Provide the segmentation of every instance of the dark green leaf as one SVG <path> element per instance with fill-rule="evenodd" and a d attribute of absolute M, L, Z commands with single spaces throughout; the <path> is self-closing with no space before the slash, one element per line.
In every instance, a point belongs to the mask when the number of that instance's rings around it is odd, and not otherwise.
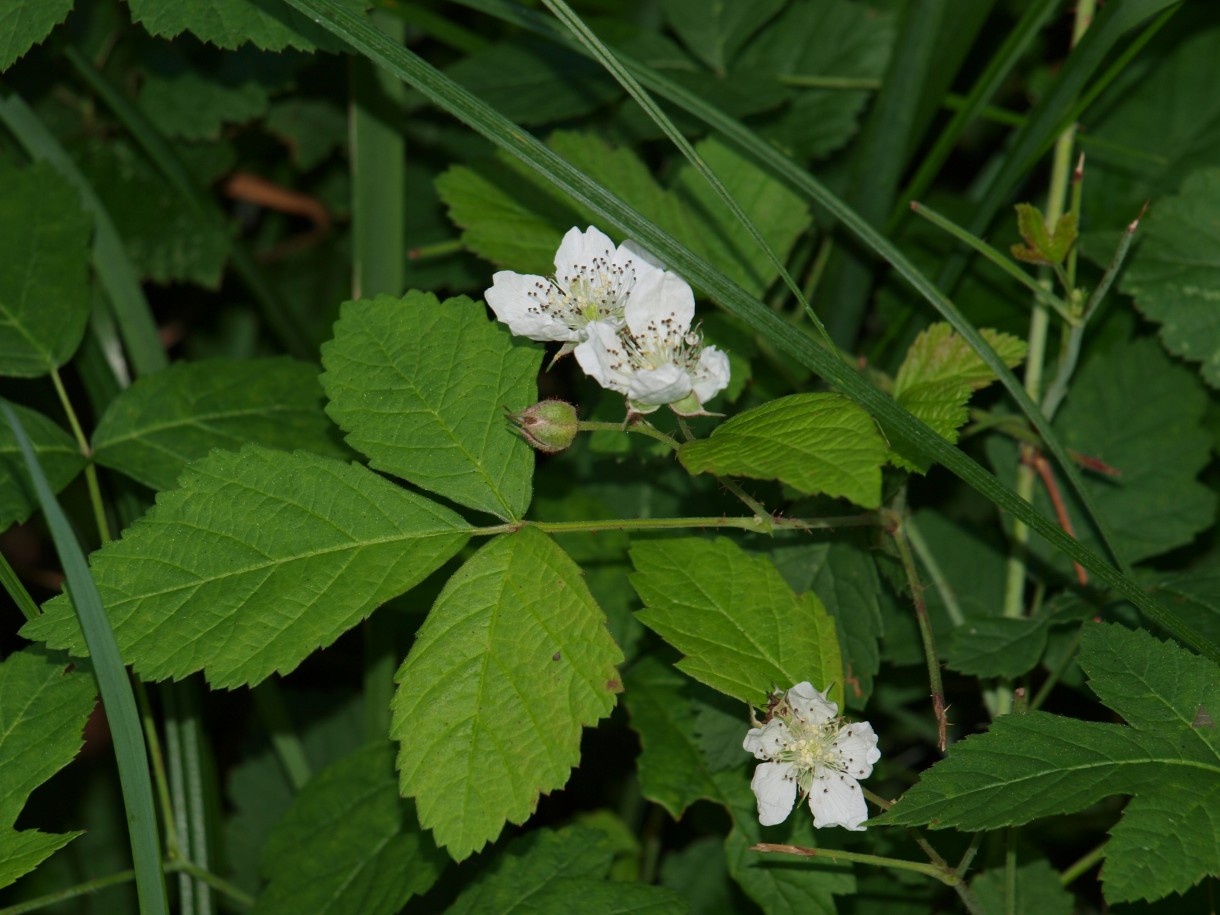
<path fill-rule="evenodd" d="M 15 0 L 0 18 L 0 71 L 6 70 L 32 47 L 45 39 L 52 29 L 66 18 L 73 5 L 73 0 Z"/>
<path fill-rule="evenodd" d="M 16 412 L 28 436 L 53 492 L 59 492 L 83 469 L 85 460 L 73 439 L 50 419 L 31 410 L 15 405 L 11 408 Z M 23 522 L 29 518 L 38 505 L 15 435 L 7 423 L 0 423 L 0 531 L 15 522 Z"/>
<path fill-rule="evenodd" d="M 736 53 L 766 21 L 785 5 L 785 0 L 759 0 L 749 3 L 727 3 L 722 0 L 664 0 L 663 7 L 667 18 L 689 49 L 715 70 L 722 72 Z"/>

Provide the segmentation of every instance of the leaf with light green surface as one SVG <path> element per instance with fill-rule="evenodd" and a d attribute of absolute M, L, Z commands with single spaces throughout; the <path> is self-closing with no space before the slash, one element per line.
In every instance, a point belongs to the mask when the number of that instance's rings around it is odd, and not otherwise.
<path fill-rule="evenodd" d="M 785 4 L 783 0 L 758 0 L 752 3 L 726 3 L 721 0 L 663 0 L 662 7 L 669 22 L 687 47 L 706 64 L 721 73 L 735 55 L 753 34 Z"/>
<path fill-rule="evenodd" d="M 947 758 L 927 771 L 884 817 L 885 823 L 983 830 L 1023 824 L 1039 817 L 1075 812 L 1112 795 L 1133 795 L 1105 848 L 1106 861 L 1102 874 L 1105 896 L 1110 903 L 1159 898 L 1185 890 L 1205 876 L 1220 876 L 1220 732 L 1201 717 L 1220 708 L 1220 673 L 1214 663 L 1142 632 L 1101 624 L 1085 629 L 1079 661 L 1100 701 L 1128 721 L 1128 726 L 1075 720 L 1039 712 L 1004 716 L 994 721 L 988 734 L 969 737 L 951 749 Z"/>
<path fill-rule="evenodd" d="M 1220 169 L 1214 168 L 1193 173 L 1182 184 L 1180 195 L 1156 202 L 1140 227 L 1140 243 L 1122 275 L 1120 289 L 1135 299 L 1136 306 L 1145 317 L 1160 326 L 1160 339 L 1170 352 L 1192 362 L 1200 362 L 1201 375 L 1212 387 L 1220 387 L 1220 217 Z"/>
<path fill-rule="evenodd" d="M 536 378 L 541 365 L 543 348 L 514 339 L 505 328 L 488 318 L 484 306 L 463 296 L 439 302 L 433 294 L 413 291 L 400 299 L 386 295 L 344 304 L 333 339 L 322 347 L 323 386 L 330 400 L 326 411 L 347 434 L 347 443 L 369 457 L 371 467 L 392 474 L 459 503 L 507 519 L 522 518 L 531 501 L 534 458 L 530 445 L 513 432 L 504 411 L 523 409 L 537 400 Z"/>
<path fill-rule="evenodd" d="M 141 378 L 111 402 L 93 434 L 92 448 L 98 464 L 120 471 L 155 490 L 170 489 L 186 465 L 209 454 L 213 449 L 236 450 L 249 442 L 283 450 L 301 449 L 336 458 L 351 457 L 322 408 L 322 394 L 316 367 L 286 358 L 243 360 L 219 358 L 190 363 L 178 362 L 161 372 Z"/>
<path fill-rule="evenodd" d="M 145 679 L 181 678 L 201 669 L 215 688 L 255 684 L 274 672 L 287 673 L 318 648 L 327 646 L 387 600 L 413 587 L 458 551 L 470 536 L 468 523 L 448 509 L 398 487 L 362 467 L 302 452 L 290 454 L 250 445 L 239 452 L 216 452 L 186 469 L 176 489 L 158 494 L 156 506 L 115 541 L 93 554 L 91 567 L 124 659 Z M 47 603 L 45 613 L 22 629 L 26 636 L 81 655 L 85 646 L 69 602 L 63 595 Z"/>
<path fill-rule="evenodd" d="M 688 688 L 690 681 L 667 664 L 650 655 L 642 658 L 626 670 L 624 703 L 630 716 L 631 728 L 639 735 L 641 750 L 637 763 L 640 790 L 645 798 L 663 807 L 676 821 L 689 806 L 700 799 L 716 799 L 719 794 L 696 734 L 696 717 Z M 739 761 L 744 762 L 749 756 L 739 747 L 748 727 L 743 722 L 738 739 Z"/>
<path fill-rule="evenodd" d="M 140 24 L 152 35 L 171 39 L 187 30 L 201 40 L 225 49 L 235 49 L 247 42 L 267 51 L 280 51 L 290 47 L 307 52 L 315 49 L 335 51 L 343 50 L 344 46 L 323 29 L 299 13 L 272 0 L 186 0 L 168 4 L 158 0 L 133 0 L 129 3 L 132 20 Z M 350 6 L 361 12 L 367 7 L 363 0 L 351 0 Z"/>
<path fill-rule="evenodd" d="M 96 689 L 92 675 L 82 671 L 67 672 L 65 660 L 55 660 L 38 648 L 33 647 L 11 653 L 0 665 L 0 888 L 8 885 L 35 868 L 51 854 L 82 833 L 48 834 L 31 829 L 18 832 L 12 828 L 32 791 L 73 760 L 82 747 L 84 726 L 96 703 Z"/>
<path fill-rule="evenodd" d="M 399 798 L 391 745 L 378 743 L 353 752 L 313 777 L 293 801 L 292 806 L 273 829 L 262 851 L 262 872 L 269 882 L 250 911 L 254 915 L 295 915 L 306 911 L 318 915 L 394 915 L 412 898 L 429 890 L 448 861 L 419 829 L 412 805 Z"/>
<path fill-rule="evenodd" d="M 16 0 L 0 13 L 0 71 L 6 70 L 34 46 L 44 40 L 57 25 L 64 21 L 73 6 L 73 0 Z"/>
<path fill-rule="evenodd" d="M 682 464 L 693 473 L 710 472 L 720 476 L 743 476 L 760 479 L 777 479 L 804 493 L 844 497 L 865 508 L 879 508 L 881 496 L 881 467 L 886 459 L 886 445 L 872 418 L 849 398 L 836 394 L 790 394 L 735 416 L 718 426 L 708 439 L 685 443 L 678 452 Z"/>
<path fill-rule="evenodd" d="M 732 279 L 758 295 L 778 276 L 765 253 L 743 232 L 737 219 L 690 165 L 682 165 L 667 190 L 659 185 L 643 161 L 631 149 L 614 147 L 591 133 L 555 132 L 547 144 L 576 167 L 596 177 L 628 203 L 695 252 L 716 263 Z M 449 208 L 451 220 L 463 228 L 463 243 L 485 259 L 518 272 L 546 275 L 554 271 L 553 259 L 563 233 L 573 225 L 582 227 L 596 221 L 586 208 L 552 189 L 544 180 L 501 154 L 484 162 L 452 168 L 438 179 L 437 190 Z M 714 171 L 782 261 L 811 221 L 803 200 L 745 158 L 711 138 L 698 143 L 695 150 Z"/>
<path fill-rule="evenodd" d="M 950 325 L 944 322 L 933 324 L 918 335 L 910 347 L 894 381 L 893 398 L 903 407 L 951 442 L 957 442 L 959 428 L 968 420 L 967 404 L 972 393 L 994 382 L 997 378 L 964 338 L 955 333 Z M 1024 342 L 1015 337 L 984 328 L 979 331 L 1008 367 L 1015 367 L 1024 358 L 1027 348 Z M 915 447 L 892 432 L 890 461 L 900 468 L 925 474 L 932 463 Z"/>
<path fill-rule="evenodd" d="M 563 787 L 580 757 L 581 730 L 609 714 L 622 687 L 616 669 L 623 656 L 606 630 L 605 617 L 582 580 L 581 570 L 548 536 L 530 528 L 496 538 L 478 550 L 446 584 L 397 674 L 398 689 L 393 700 L 391 735 L 402 743 L 398 759 L 403 794 L 416 799 L 421 823 L 456 860 L 463 860 L 498 835 L 506 822 L 523 823 L 535 809 L 541 794 Z"/>
<path fill-rule="evenodd" d="M 775 687 L 785 689 L 808 680 L 819 690 L 831 687 L 830 700 L 841 703 L 843 682 L 842 663 L 834 622 L 814 592 L 795 595 L 774 566 L 767 558 L 749 555 L 729 539 L 681 538 L 633 542 L 630 555 L 636 570 L 630 579 L 646 608 L 638 613 L 638 619 L 685 655 L 676 667 L 712 688 L 753 705 L 762 705 Z"/>
<path fill-rule="evenodd" d="M 568 826 L 560 830 L 540 829 L 514 840 L 495 864 L 467 886 L 447 912 L 451 915 L 494 913 L 498 915 L 525 915 L 529 913 L 578 911 L 585 915 L 630 915 L 634 913 L 661 915 L 687 912 L 687 906 L 679 895 L 668 889 L 636 882 L 619 882 L 606 879 L 612 867 L 614 855 L 610 840 L 604 832 L 582 826 Z"/>
<path fill-rule="evenodd" d="M 22 169 L 0 168 L 0 187 L 4 187 L 0 209 L 0 243 L 5 251 L 0 263 L 0 376 L 37 377 L 47 374 L 69 360 L 81 342 L 89 312 L 88 281 L 91 220 L 82 210 L 79 194 L 50 164 L 36 164 Z"/>
<path fill-rule="evenodd" d="M 29 439 L 52 491 L 57 493 L 70 483 L 84 467 L 85 460 L 74 440 L 52 420 L 32 410 L 14 404 L 10 407 L 16 412 Z M 11 524 L 25 522 L 39 506 L 14 432 L 7 423 L 0 423 L 0 532 Z"/>

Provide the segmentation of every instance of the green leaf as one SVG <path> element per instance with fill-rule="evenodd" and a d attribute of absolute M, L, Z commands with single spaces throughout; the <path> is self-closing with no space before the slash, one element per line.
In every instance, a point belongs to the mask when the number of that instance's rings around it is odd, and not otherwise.
<path fill-rule="evenodd" d="M 1047 617 L 1040 616 L 1035 618 L 992 618 L 968 620 L 954 631 L 952 659 L 947 666 L 958 672 L 985 677 L 1015 678 L 1033 669 L 1039 661 L 1047 643 Z"/>
<path fill-rule="evenodd" d="M 83 745 L 83 728 L 96 703 L 96 692 L 92 676 L 83 672 L 66 672 L 64 660 L 56 661 L 38 648 L 33 647 L 11 653 L 0 665 L 0 887 L 4 887 L 35 868 L 47 857 L 82 833 L 45 834 L 35 830 L 15 831 L 13 826 L 32 791 L 73 760 Z"/>
<path fill-rule="evenodd" d="M 0 20 L 0 71 L 6 70 L 32 47 L 45 39 L 54 27 L 64 21 L 73 6 L 73 0 L 18 0 L 10 5 Z"/>
<path fill-rule="evenodd" d="M 33 446 L 36 455 L 53 492 L 59 492 L 83 469 L 85 460 L 73 439 L 49 418 L 20 406 L 12 405 Z M 15 522 L 20 523 L 28 519 L 38 506 L 16 436 L 6 422 L 0 425 L 0 532 Z"/>
<path fill-rule="evenodd" d="M 721 476 L 744 476 L 763 479 L 778 479 L 801 492 L 844 497 L 866 508 L 878 508 L 881 500 L 881 466 L 886 458 L 885 444 L 870 415 L 842 394 L 790 394 L 733 417 L 716 428 L 708 439 L 687 443 L 679 451 L 680 462 L 693 473 L 711 472 Z"/>
<path fill-rule="evenodd" d="M 202 669 L 213 686 L 223 688 L 256 683 L 274 672 L 285 673 L 369 615 L 378 605 L 414 586 L 460 549 L 470 529 L 458 515 L 420 496 L 402 490 L 362 467 L 300 452 L 291 455 L 251 445 L 240 452 L 216 452 L 187 468 L 177 489 L 161 493 L 154 508 L 123 535 L 94 554 L 92 568 L 124 658 L 146 679 L 180 678 Z M 66 598 L 52 599 L 42 617 L 27 624 L 23 634 L 80 655 L 85 649 Z"/>
<path fill-rule="evenodd" d="M 692 677 L 729 696 L 759 706 L 776 687 L 785 689 L 808 680 L 818 689 L 831 688 L 831 700 L 842 702 L 842 663 L 833 621 L 815 593 L 794 594 L 769 559 L 749 555 L 729 539 L 684 538 L 634 542 L 630 552 L 636 571 L 630 578 L 646 608 L 637 615 L 639 620 L 687 656 L 676 666 Z"/>
<path fill-rule="evenodd" d="M 779 80 L 797 80 L 798 89 L 793 99 L 779 115 L 770 118 L 759 133 L 781 146 L 798 162 L 825 156 L 842 146 L 856 132 L 859 115 L 869 97 L 870 91 L 833 86 L 825 88 L 798 87 L 802 77 L 878 81 L 883 77 L 895 37 L 894 18 L 862 4 L 838 0 L 825 0 L 817 4 L 791 4 L 762 30 L 734 62 L 736 67 L 749 72 L 768 74 Z"/>
<path fill-rule="evenodd" d="M 717 799 L 720 792 L 708 771 L 708 765 L 696 734 L 696 718 L 688 688 L 691 682 L 656 657 L 645 656 L 626 671 L 624 702 L 630 715 L 632 729 L 640 736 L 641 752 L 637 763 L 641 794 L 649 800 L 660 805 L 676 820 L 696 801 L 704 798 Z M 743 762 L 749 758 L 739 745 L 749 727 L 743 722 L 738 735 L 739 762 Z"/>
<path fill-rule="evenodd" d="M 463 228 L 463 243 L 484 258 L 515 271 L 545 275 L 554 271 L 553 258 L 563 233 L 572 225 L 586 225 L 597 220 L 588 208 L 552 189 L 549 183 L 500 154 L 496 158 L 450 169 L 438 179 L 437 188 L 454 222 Z M 686 163 L 679 169 L 669 191 L 659 186 L 647 166 L 628 148 L 614 148 L 593 134 L 555 132 L 547 144 L 566 159 L 611 187 L 624 199 L 693 250 L 715 263 L 742 286 L 760 294 L 778 275 L 763 251 L 741 232 L 736 218 L 697 172 Z M 810 221 L 808 210 L 795 194 L 739 154 L 711 138 L 696 145 L 697 152 L 716 173 L 782 260 Z"/>
<path fill-rule="evenodd" d="M 1154 589 L 1163 599 L 1170 612 L 1187 623 L 1197 631 L 1216 641 L 1220 641 L 1220 572 L 1204 567 L 1187 573 L 1168 575 L 1157 582 Z"/>
<path fill-rule="evenodd" d="M 686 901 L 692 915 L 716 915 L 734 910 L 732 886 L 729 880 L 723 844 L 717 836 L 704 836 L 677 850 L 667 850 L 661 862 L 660 875 L 661 885 L 678 892 Z"/>
<path fill-rule="evenodd" d="M 144 277 L 161 284 L 183 280 L 214 289 L 219 287 L 229 243 L 221 226 L 199 217 L 189 206 L 184 206 L 182 197 L 142 154 L 120 138 L 109 138 L 104 141 L 90 141 L 75 149 L 77 163 L 110 216 L 133 263 Z"/>
<path fill-rule="evenodd" d="M 347 141 L 347 119 L 339 108 L 324 101 L 300 97 L 290 97 L 273 102 L 265 122 L 266 130 L 280 139 L 287 145 L 294 161 L 303 172 L 313 169 Z"/>
<path fill-rule="evenodd" d="M 1075 910 L 1075 899 L 1063 885 L 1060 875 L 1047 861 L 1040 859 L 1016 868 L 1014 906 L 1006 909 L 1007 891 L 1007 875 L 1004 868 L 992 868 L 975 877 L 970 883 L 984 912 L 1009 912 L 1013 915 L 1072 915 Z"/>
<path fill-rule="evenodd" d="M 726 3 L 721 0 L 663 0 L 662 6 L 667 19 L 688 48 L 714 70 L 722 72 L 733 57 L 754 33 L 784 5 L 784 0 L 761 0 L 751 3 Z"/>
<path fill-rule="evenodd" d="M 1205 717 L 1220 706 L 1220 673 L 1214 663 L 1139 631 L 1130 631 L 1116 625 L 1099 625 L 1086 628 L 1079 659 L 1098 698 L 1128 721 L 1129 726 L 1079 721 L 1038 712 L 1000 717 L 985 735 L 973 736 L 954 746 L 946 759 L 929 770 L 882 819 L 887 823 L 981 830 L 1022 824 L 1043 816 L 1075 812 L 1114 794 L 1134 794 L 1120 822 L 1112 829 L 1102 878 L 1109 903 L 1153 899 L 1184 891 L 1205 876 L 1220 876 L 1220 756 L 1220 732 Z"/>
<path fill-rule="evenodd" d="M 111 402 L 94 432 L 92 444 L 97 463 L 118 470 L 156 490 L 171 489 L 184 466 L 216 449 L 235 450 L 250 442 L 282 450 L 303 449 L 340 459 L 349 456 L 322 409 L 322 394 L 316 367 L 286 358 L 239 360 L 219 358 L 172 365 L 164 371 L 140 379 Z"/>
<path fill-rule="evenodd" d="M 606 833 L 581 826 L 568 826 L 561 830 L 536 830 L 510 843 L 494 866 L 469 885 L 447 911 L 449 915 L 470 915 L 474 913 L 495 913 L 499 915 L 572 911 L 575 904 L 583 915 L 629 915 L 633 913 L 680 913 L 688 911 L 684 901 L 671 890 L 635 882 L 617 882 L 605 880 L 613 861 L 613 852 Z"/>
<path fill-rule="evenodd" d="M 583 582 L 579 568 L 551 539 L 529 527 L 511 535 L 497 537 L 478 551 L 445 585 L 398 673 L 391 734 L 402 743 L 398 759 L 403 794 L 417 799 L 420 821 L 457 861 L 465 858 L 499 834 L 505 822 L 521 823 L 532 813 L 541 794 L 562 787 L 579 759 L 581 728 L 609 715 L 621 686 L 615 667 L 623 657 L 605 629 L 605 618 Z"/>
<path fill-rule="evenodd" d="M 1012 245 L 1011 250 L 1014 257 L 1025 262 L 1047 266 L 1061 264 L 1078 237 L 1076 216 L 1072 213 L 1066 213 L 1060 216 L 1053 230 L 1048 232 L 1043 214 L 1036 206 L 1020 202 L 1016 207 L 1019 231 L 1023 239 L 1023 245 Z"/>
<path fill-rule="evenodd" d="M 621 91 L 599 66 L 585 57 L 554 44 L 527 39 L 523 41 L 496 44 L 476 51 L 446 69 L 445 74 L 522 126 L 572 120 L 590 113 L 621 95 Z"/>
<path fill-rule="evenodd" d="M 1160 325 L 1160 337 L 1167 350 L 1185 359 L 1202 363 L 1200 369 L 1204 379 L 1213 387 L 1220 387 L 1220 225 L 1214 216 L 1220 205 L 1220 168 L 1195 172 L 1184 181 L 1180 195 L 1156 202 L 1141 226 L 1141 240 L 1122 277 L 1120 290 L 1134 297 L 1138 308 L 1148 319 Z"/>
<path fill-rule="evenodd" d="M 881 588 L 875 562 L 869 552 L 837 534 L 834 539 L 810 544 L 778 545 L 769 551 L 770 557 L 791 588 L 798 593 L 811 590 L 819 596 L 835 621 L 838 638 L 844 654 L 844 692 L 848 708 L 863 708 L 872 694 L 874 677 L 880 668 L 879 640 L 885 632 L 878 598 Z"/>
<path fill-rule="evenodd" d="M 968 419 L 967 403 L 972 393 L 994 382 L 997 378 L 965 339 L 955 333 L 950 325 L 942 322 L 929 326 L 913 342 L 895 378 L 893 396 L 897 402 L 949 441 L 956 443 L 959 429 Z M 932 462 L 912 444 L 891 432 L 891 460 L 897 467 L 924 474 Z M 982 328 L 980 332 L 1008 367 L 1016 366 L 1025 356 L 1027 345 L 1016 337 Z"/>
<path fill-rule="evenodd" d="M 391 746 L 377 743 L 350 754 L 314 777 L 294 800 L 291 808 L 273 829 L 263 850 L 262 874 L 270 881 L 251 911 L 253 915 L 294 915 L 305 912 L 321 915 L 393 915 L 412 897 L 428 891 L 447 862 L 418 828 L 412 806 L 399 797 Z"/>
<path fill-rule="evenodd" d="M 1087 360 L 1077 373 L 1068 397 L 1053 423 L 1065 445 L 1116 470 L 1118 475 L 1093 474 L 1086 478 L 1086 486 L 1110 523 L 1117 548 L 1133 563 L 1185 544 L 1214 523 L 1216 494 L 1195 478 L 1211 459 L 1209 435 L 1202 425 L 1208 402 L 1207 390 L 1194 372 L 1174 363 L 1151 338 L 1117 344 Z M 1078 539 L 1087 544 L 1098 544 L 1098 537 L 1073 494 L 1060 489 Z M 1046 516 L 1055 517 L 1044 488 L 1039 486 L 1033 503 Z M 1044 556 L 1050 552 L 1037 540 L 1033 547 Z M 998 444 L 989 443 L 989 455 L 999 455 Z M 1007 467 L 1014 463 L 1011 449 L 1004 458 Z"/>
<path fill-rule="evenodd" d="M 129 4 L 133 21 L 141 24 L 151 35 L 172 38 L 187 30 L 201 40 L 225 49 L 235 49 L 247 41 L 264 50 L 279 51 L 289 47 L 308 52 L 317 48 L 323 50 L 338 50 L 340 45 L 323 30 L 295 11 L 283 7 L 273 0 L 188 0 L 167 4 L 158 0 L 133 0 Z M 349 4 L 354 10 L 363 11 L 365 4 L 360 0 L 350 0 Z"/>
<path fill-rule="evenodd" d="M 0 375 L 31 377 L 43 376 L 67 361 L 79 346 L 88 316 L 88 270 L 91 221 L 83 211 L 77 191 L 49 165 L 39 163 L 23 169 L 0 168 L 3 203 L 0 207 L 0 244 L 5 252 L 0 262 Z"/>
<path fill-rule="evenodd" d="M 330 399 L 328 413 L 347 433 L 347 443 L 368 456 L 372 467 L 393 474 L 464 505 L 507 519 L 522 518 L 531 500 L 534 457 L 530 446 L 510 429 L 504 410 L 521 410 L 537 400 L 536 378 L 541 364 L 542 348 L 515 340 L 503 327 L 488 319 L 483 305 L 461 296 L 439 303 L 433 294 L 412 291 L 401 299 L 383 295 L 375 299 L 344 303 L 333 340 L 324 345 L 322 383 Z"/>

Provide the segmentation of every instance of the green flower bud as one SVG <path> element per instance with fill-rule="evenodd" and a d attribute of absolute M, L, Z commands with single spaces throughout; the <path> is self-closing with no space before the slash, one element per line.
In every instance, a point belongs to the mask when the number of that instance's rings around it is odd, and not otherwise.
<path fill-rule="evenodd" d="M 575 406 L 559 399 L 546 399 L 518 412 L 510 412 L 509 417 L 515 424 L 517 429 L 534 448 L 545 453 L 557 453 L 569 447 L 575 438 L 578 430 L 578 422 Z"/>

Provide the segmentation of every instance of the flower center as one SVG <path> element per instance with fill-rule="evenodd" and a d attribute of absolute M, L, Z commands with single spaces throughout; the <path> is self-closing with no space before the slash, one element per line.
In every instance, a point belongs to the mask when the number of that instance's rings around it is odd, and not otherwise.
<path fill-rule="evenodd" d="M 629 259 L 622 264 L 613 264 L 607 257 L 597 256 L 588 264 L 582 264 L 575 272 L 551 278 L 549 285 L 538 284 L 528 295 L 537 304 L 530 310 L 539 310 L 550 314 L 574 330 L 598 320 L 610 320 L 621 327 L 625 307 L 637 278 L 634 262 Z"/>

